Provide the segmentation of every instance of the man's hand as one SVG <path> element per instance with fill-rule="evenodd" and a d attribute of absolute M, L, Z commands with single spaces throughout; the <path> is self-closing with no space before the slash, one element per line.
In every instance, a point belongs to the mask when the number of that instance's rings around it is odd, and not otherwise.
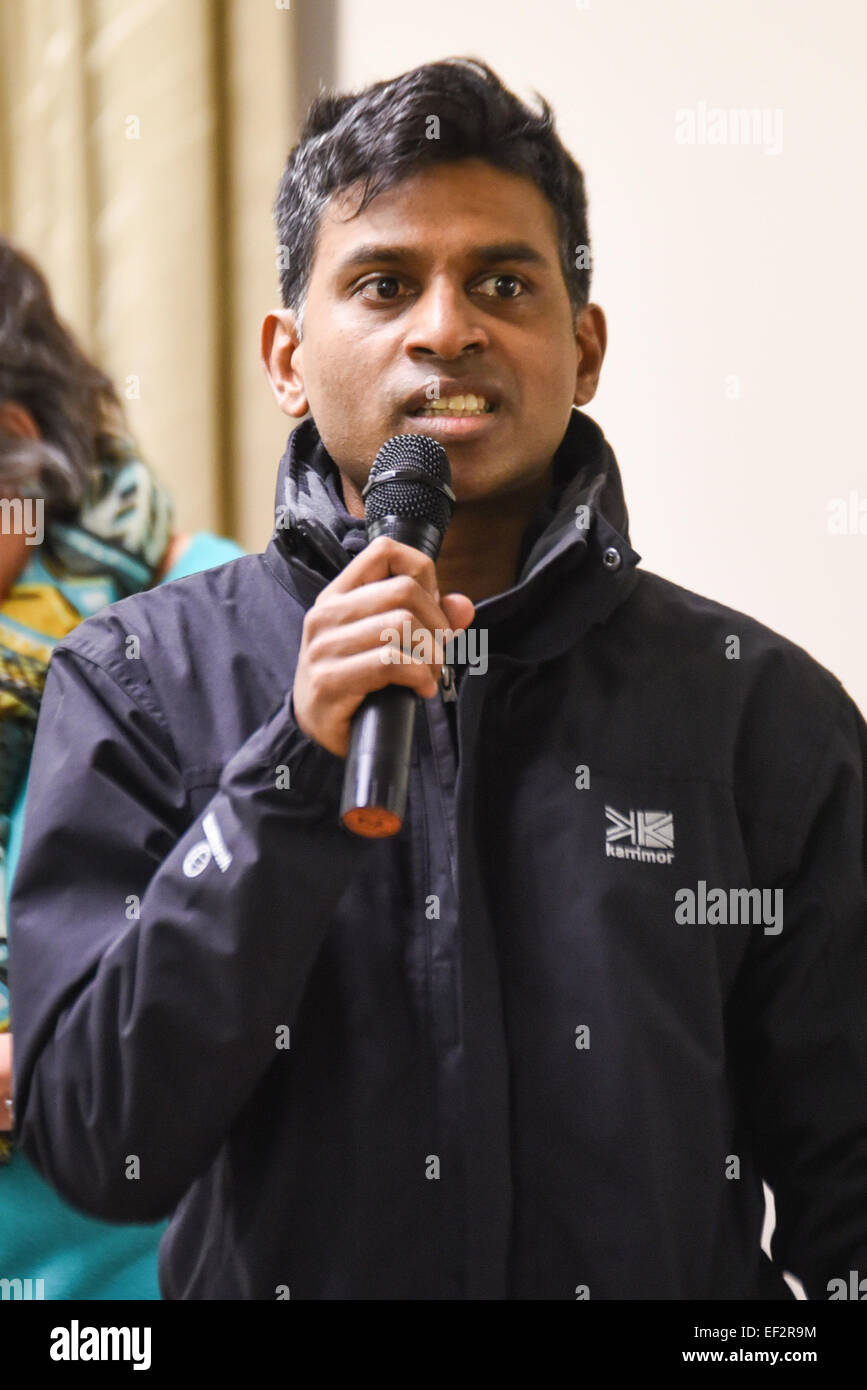
<path fill-rule="evenodd" d="M 11 1108 L 12 1094 L 12 1035 L 5 1031 L 0 1033 L 0 1131 L 11 1131 L 14 1127 Z M 6 1105 L 7 1099 L 11 1105 Z"/>
<path fill-rule="evenodd" d="M 386 537 L 377 537 L 322 591 L 306 614 L 292 695 L 295 718 L 301 730 L 337 756 L 345 758 L 349 751 L 352 715 L 368 693 L 394 683 L 408 686 L 427 699 L 436 693 L 442 672 L 442 644 L 472 621 L 476 609 L 467 595 L 451 594 L 439 601 L 434 562 L 420 550 Z M 413 646 L 427 637 L 436 660 L 430 663 L 409 655 L 395 663 L 383 661 L 383 631 L 391 627 L 403 634 L 403 624 L 409 620 Z"/>

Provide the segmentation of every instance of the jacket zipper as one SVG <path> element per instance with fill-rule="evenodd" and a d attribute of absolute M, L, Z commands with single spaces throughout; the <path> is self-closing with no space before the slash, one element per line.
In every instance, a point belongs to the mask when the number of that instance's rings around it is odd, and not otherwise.
<path fill-rule="evenodd" d="M 443 665 L 440 689 L 441 698 L 444 703 L 450 703 L 457 701 L 457 689 L 455 672 L 453 667 L 449 665 Z"/>

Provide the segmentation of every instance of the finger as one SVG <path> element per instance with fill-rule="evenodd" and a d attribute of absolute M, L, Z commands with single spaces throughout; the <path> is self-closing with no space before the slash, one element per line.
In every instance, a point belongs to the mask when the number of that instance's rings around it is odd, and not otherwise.
<path fill-rule="evenodd" d="M 432 558 L 416 548 L 381 535 L 373 541 L 345 567 L 320 595 L 348 592 L 356 587 L 387 578 L 395 574 L 409 574 L 430 594 L 434 595 L 437 589 L 434 565 Z"/>
<path fill-rule="evenodd" d="M 380 661 L 393 664 L 402 659 L 401 654 L 417 652 L 425 661 L 430 653 L 429 665 L 438 680 L 441 674 L 446 645 L 452 638 L 452 629 L 446 626 L 431 628 L 421 622 L 417 616 L 405 609 L 395 609 L 367 616 L 354 622 L 327 627 L 311 641 L 310 657 L 317 663 L 372 650 L 377 651 Z"/>
<path fill-rule="evenodd" d="M 409 686 L 426 698 L 436 693 L 439 681 L 426 663 L 412 657 L 395 664 L 383 663 L 376 648 L 342 658 L 338 658 L 319 670 L 317 684 L 321 699 L 333 701 L 334 708 L 347 717 L 368 693 L 391 684 Z"/>
<path fill-rule="evenodd" d="M 312 634 L 319 634 L 331 627 L 343 625 L 379 614 L 384 619 L 387 614 L 402 608 L 404 617 L 411 617 L 414 625 L 420 624 L 432 630 L 450 628 L 454 626 L 445 612 L 418 583 L 416 579 L 406 575 L 396 575 L 384 580 L 374 581 L 343 595 L 322 596 L 309 612 L 308 630 Z"/>
<path fill-rule="evenodd" d="M 475 606 L 466 594 L 456 593 L 451 593 L 441 598 L 440 605 L 447 618 L 448 626 L 457 631 L 469 626 L 475 616 Z"/>

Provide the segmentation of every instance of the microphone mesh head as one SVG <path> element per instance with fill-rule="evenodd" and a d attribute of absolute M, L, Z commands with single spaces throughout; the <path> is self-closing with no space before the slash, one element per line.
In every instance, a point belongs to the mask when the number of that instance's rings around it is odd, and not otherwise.
<path fill-rule="evenodd" d="M 377 483 L 377 475 L 387 471 L 417 470 L 429 476 L 433 483 L 451 484 L 451 472 L 448 457 L 442 445 L 428 435 L 402 434 L 391 437 L 380 449 L 371 467 L 368 480 L 369 489 L 365 503 L 365 517 L 368 525 L 388 515 L 425 520 L 443 534 L 451 517 L 452 505 L 450 500 L 437 486 L 427 486 L 423 481 L 413 478 L 403 481 L 396 478 Z"/>

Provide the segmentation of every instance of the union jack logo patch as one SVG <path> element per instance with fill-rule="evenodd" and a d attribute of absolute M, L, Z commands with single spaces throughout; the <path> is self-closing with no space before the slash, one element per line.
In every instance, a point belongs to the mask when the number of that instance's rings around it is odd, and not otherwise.
<path fill-rule="evenodd" d="M 606 828 L 606 853 L 610 856 L 636 858 L 647 861 L 670 862 L 674 854 L 659 853 L 674 850 L 673 812 L 651 810 L 629 810 L 625 814 L 606 804 L 605 813 L 610 823 Z M 623 841 L 636 852 L 629 854 L 623 846 Z M 638 851 L 648 851 L 646 855 Z"/>

